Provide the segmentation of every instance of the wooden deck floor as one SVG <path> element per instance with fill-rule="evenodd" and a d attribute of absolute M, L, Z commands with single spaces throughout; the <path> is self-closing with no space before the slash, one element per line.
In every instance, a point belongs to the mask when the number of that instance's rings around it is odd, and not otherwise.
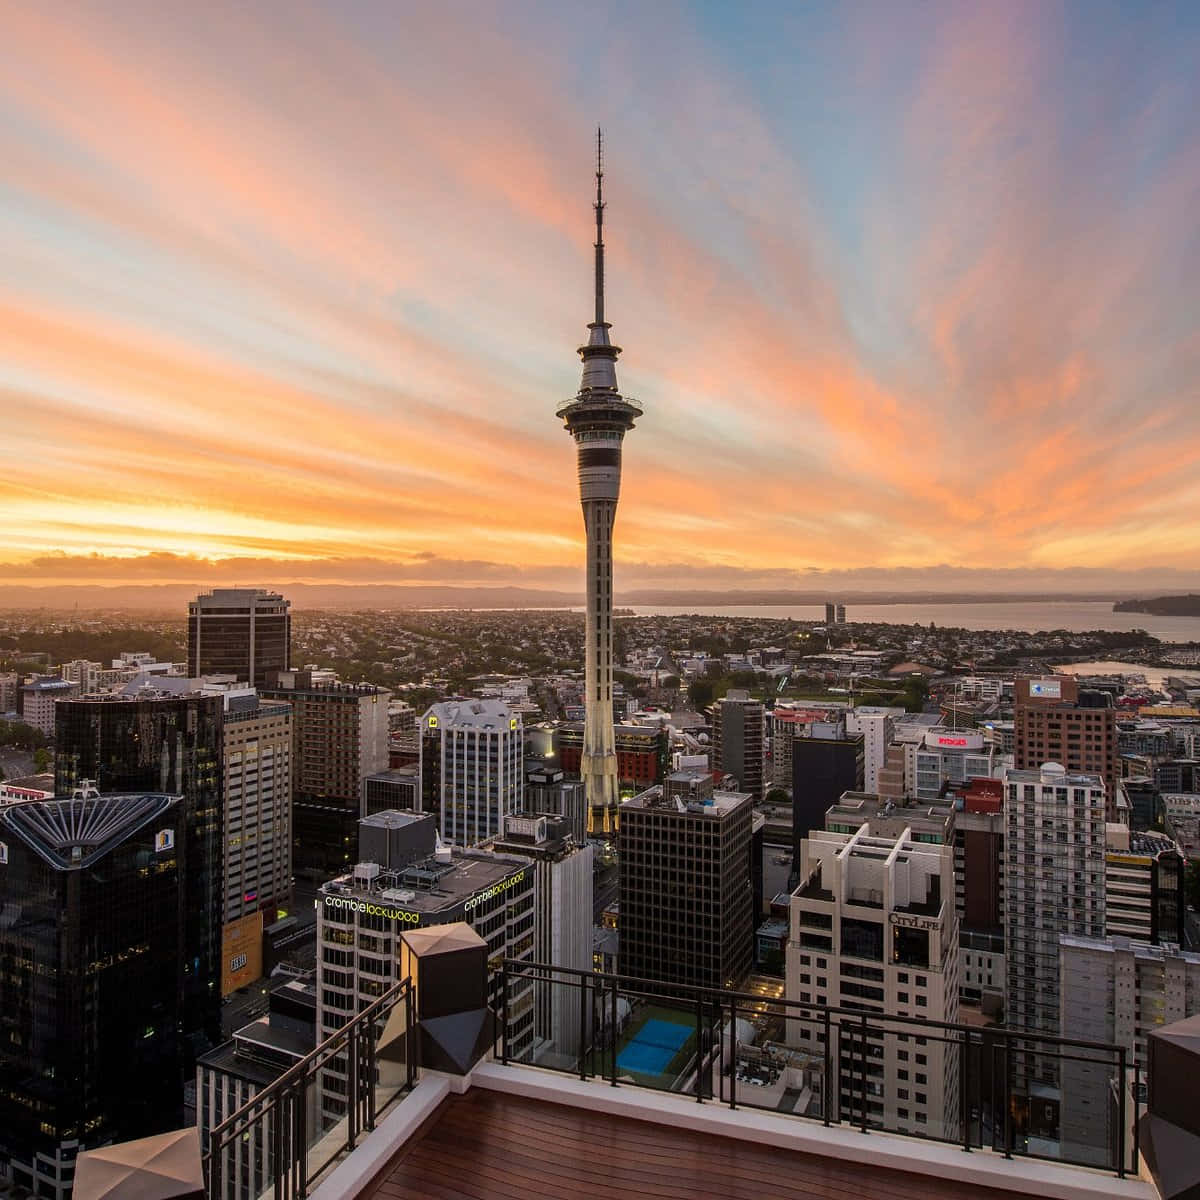
<path fill-rule="evenodd" d="M 533 1200 L 593 1197 L 602 1200 L 695 1200 L 704 1196 L 743 1200 L 957 1200 L 967 1194 L 974 1200 L 1016 1200 L 1020 1193 L 967 1185 L 766 1147 L 760 1145 L 476 1088 L 444 1103 L 362 1196 L 385 1200 Z"/>

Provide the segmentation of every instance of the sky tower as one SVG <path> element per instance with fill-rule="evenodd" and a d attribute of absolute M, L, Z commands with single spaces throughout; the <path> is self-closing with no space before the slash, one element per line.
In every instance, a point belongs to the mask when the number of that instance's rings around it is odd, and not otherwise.
<path fill-rule="evenodd" d="M 612 533 L 620 487 L 622 439 L 642 412 L 641 406 L 619 394 L 614 365 L 621 349 L 611 343 L 604 308 L 603 178 L 602 135 L 598 129 L 596 175 L 595 310 L 586 345 L 578 348 L 583 364 L 579 393 L 556 411 L 577 444 L 580 495 L 586 534 L 586 567 L 587 589 L 585 666 L 586 697 L 585 728 L 580 770 L 589 809 L 589 833 L 604 834 L 615 831 L 619 798 L 612 707 Z"/>

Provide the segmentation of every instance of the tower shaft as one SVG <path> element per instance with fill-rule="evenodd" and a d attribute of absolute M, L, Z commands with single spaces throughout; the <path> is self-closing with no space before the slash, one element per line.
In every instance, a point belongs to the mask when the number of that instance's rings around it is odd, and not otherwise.
<path fill-rule="evenodd" d="M 600 137 L 598 132 L 596 178 L 595 307 L 587 344 L 579 349 L 584 369 L 579 393 L 556 411 L 577 445 L 579 489 L 586 533 L 585 722 L 581 769 L 589 811 L 589 832 L 599 834 L 616 832 L 619 794 L 612 707 L 613 681 L 612 591 L 613 575 L 612 534 L 620 488 L 622 440 L 642 411 L 637 403 L 619 394 L 614 366 L 621 349 L 610 342 L 604 306 L 603 178 Z"/>

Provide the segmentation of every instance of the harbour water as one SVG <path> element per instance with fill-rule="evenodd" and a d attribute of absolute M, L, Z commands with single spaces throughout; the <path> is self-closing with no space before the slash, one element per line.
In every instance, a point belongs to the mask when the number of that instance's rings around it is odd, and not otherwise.
<path fill-rule="evenodd" d="M 1200 641 L 1200 617 L 1166 617 L 1142 613 L 1114 612 L 1110 601 L 995 601 L 972 603 L 940 602 L 846 605 L 847 622 L 930 625 L 978 630 L 1048 631 L 1061 629 L 1073 632 L 1096 630 L 1124 632 L 1140 629 L 1165 642 Z M 816 605 L 775 606 L 738 605 L 724 606 L 672 606 L 618 605 L 640 616 L 694 615 L 786 619 L 810 622 L 824 619 L 824 607 Z"/>

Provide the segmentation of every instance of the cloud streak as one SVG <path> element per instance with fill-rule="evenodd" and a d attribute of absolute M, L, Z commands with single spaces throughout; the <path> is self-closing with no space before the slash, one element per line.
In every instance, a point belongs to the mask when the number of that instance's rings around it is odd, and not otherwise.
<path fill-rule="evenodd" d="M 90 580 L 115 557 L 139 578 L 202 564 L 215 578 L 303 558 L 320 577 L 568 581 L 583 548 L 570 445 L 551 413 L 575 387 L 589 291 L 588 131 L 599 114 L 610 130 L 610 305 L 624 386 L 647 407 L 628 444 L 616 546 L 625 578 L 653 578 L 654 564 L 729 581 L 942 565 L 952 570 L 1164 569 L 1196 559 L 1200 407 L 1195 279 L 1200 277 L 1199 35 L 1186 9 L 1092 21 L 1085 6 L 921 7 L 899 28 L 888 4 L 843 18 L 749 7 L 736 18 L 686 6 L 613 6 L 606 27 L 586 34 L 562 7 L 530 5 L 499 13 L 456 3 L 401 13 L 384 3 L 223 5 L 83 4 L 71 23 L 0 0 L 0 151 L 7 165 L 0 206 L 0 405 L 1 577 L 51 567 Z"/>

